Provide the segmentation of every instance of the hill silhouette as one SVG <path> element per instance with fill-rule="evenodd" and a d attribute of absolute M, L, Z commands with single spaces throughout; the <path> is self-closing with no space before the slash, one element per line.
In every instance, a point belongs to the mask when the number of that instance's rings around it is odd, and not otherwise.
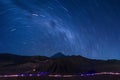
<path fill-rule="evenodd" d="M 62 58 L 67 56 L 65 55 L 61 52 L 59 52 L 50 57 L 53 58 Z"/>
<path fill-rule="evenodd" d="M 52 56 L 53 57 L 37 56 L 22 56 L 11 54 L 7 54 L 3 53 L 5 54 L 0 54 L 0 74 L 17 73 L 37 73 L 42 71 L 43 72 L 49 72 L 55 74 L 53 73 L 66 74 L 74 74 L 78 73 L 93 72 L 112 72 L 110 71 L 116 72 L 120 72 L 120 61 L 118 60 L 100 60 L 90 59 L 80 56 L 68 56 L 61 54 L 63 53 L 58 53 Z M 33 69 L 36 69 L 36 71 L 33 71 Z"/>

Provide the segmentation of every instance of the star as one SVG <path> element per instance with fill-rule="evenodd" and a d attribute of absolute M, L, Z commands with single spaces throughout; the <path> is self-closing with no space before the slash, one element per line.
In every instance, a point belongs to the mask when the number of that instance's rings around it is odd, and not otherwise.
<path fill-rule="evenodd" d="M 31 14 L 34 16 L 38 16 L 40 15 L 33 13 L 35 14 Z"/>
<path fill-rule="evenodd" d="M 17 30 L 18 29 L 14 28 L 9 31 L 13 32 Z"/>

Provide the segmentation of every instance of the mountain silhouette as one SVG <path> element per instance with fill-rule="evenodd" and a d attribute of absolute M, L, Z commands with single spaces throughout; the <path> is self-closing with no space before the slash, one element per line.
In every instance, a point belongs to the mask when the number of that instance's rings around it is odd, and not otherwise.
<path fill-rule="evenodd" d="M 56 54 L 51 57 L 39 56 L 23 56 L 11 54 L 4 54 L 6 53 L 0 54 L 0 74 L 18 73 L 30 73 L 47 72 L 53 73 L 66 74 L 74 74 L 78 73 L 93 72 L 120 72 L 120 61 L 118 60 L 100 60 L 90 59 L 80 56 L 67 56 L 59 52 L 59 53 Z M 33 69 L 36 69 L 36 71 L 33 71 Z"/>
<path fill-rule="evenodd" d="M 62 58 L 67 56 L 65 55 L 61 52 L 59 52 L 50 57 L 53 58 Z"/>

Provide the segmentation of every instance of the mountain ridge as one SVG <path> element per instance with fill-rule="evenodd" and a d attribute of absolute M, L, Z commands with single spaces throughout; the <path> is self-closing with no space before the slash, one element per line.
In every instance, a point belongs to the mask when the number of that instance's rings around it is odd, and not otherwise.
<path fill-rule="evenodd" d="M 67 73 L 65 74 L 70 73 L 68 74 L 72 73 L 76 73 L 91 72 L 91 71 L 94 72 L 109 71 L 107 72 L 111 71 L 115 71 L 120 72 L 120 60 L 99 60 L 91 59 L 80 56 L 65 56 L 67 55 L 57 56 L 57 57 L 55 56 L 54 58 L 42 56 L 22 56 L 10 54 L 0 54 L 0 65 L 1 63 L 0 68 L 0 72 L 1 70 L 0 74 L 11 73 L 11 72 L 14 73 L 26 73 L 24 72 L 29 73 L 27 72 L 35 73 L 43 71 L 42 72 L 58 73 L 62 74 Z M 34 69 L 36 69 L 36 71 L 31 71 Z M 60 55 L 61 55 L 61 53 L 59 53 Z M 7 68 L 7 72 L 6 70 Z"/>

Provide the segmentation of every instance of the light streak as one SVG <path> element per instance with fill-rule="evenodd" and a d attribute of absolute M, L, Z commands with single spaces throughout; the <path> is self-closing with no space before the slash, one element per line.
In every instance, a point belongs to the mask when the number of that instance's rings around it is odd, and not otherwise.
<path fill-rule="evenodd" d="M 63 74 L 65 75 L 57 74 L 49 74 L 46 72 L 40 72 L 42 73 L 32 74 L 33 73 L 29 74 L 18 74 L 4 75 L 0 75 L 0 78 L 5 77 L 3 78 L 12 77 L 41 77 L 45 76 L 52 77 L 83 77 L 92 76 L 105 75 L 119 75 L 120 77 L 120 73 L 116 72 L 106 72 L 92 73 L 83 74 L 75 75 L 67 75 Z M 43 76 L 43 74 L 44 74 L 44 75 Z"/>

